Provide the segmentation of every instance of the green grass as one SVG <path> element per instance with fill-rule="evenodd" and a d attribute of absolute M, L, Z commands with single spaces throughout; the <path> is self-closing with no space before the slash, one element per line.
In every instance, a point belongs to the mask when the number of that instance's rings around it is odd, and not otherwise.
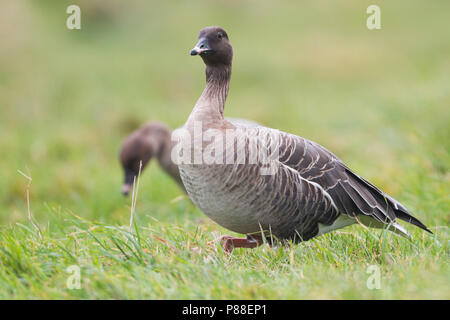
<path fill-rule="evenodd" d="M 56 298 L 247 299 L 361 298 L 400 299 L 449 299 L 450 145 L 450 59 L 449 1 L 435 1 L 432 7 L 420 1 L 380 1 L 383 29 L 371 32 L 365 27 L 366 9 L 371 1 L 327 1 L 281 2 L 274 5 L 253 1 L 209 1 L 172 3 L 139 1 L 124 5 L 122 1 L 105 2 L 75 1 L 8 1 L 0 12 L 0 238 L 0 299 Z M 229 232 L 209 220 L 154 163 L 142 174 L 133 232 L 128 229 L 131 201 L 120 194 L 122 178 L 117 155 L 121 141 L 130 131 L 148 120 L 162 120 L 174 128 L 184 123 L 204 84 L 203 63 L 187 54 L 195 43 L 198 31 L 206 25 L 222 25 L 229 33 L 235 52 L 231 89 L 225 115 L 246 118 L 312 139 L 333 151 L 354 170 L 399 200 L 435 233 L 431 236 L 409 225 L 413 242 L 386 232 L 353 226 L 298 245 L 273 249 L 265 245 L 253 250 L 236 249 L 232 255 L 225 254 L 219 246 L 207 247 L 207 242 Z M 82 9 L 82 31 L 70 31 L 65 28 L 66 6 L 78 2 Z M 81 290 L 67 289 L 68 267 L 74 265 L 81 267 Z M 371 291 L 366 285 L 370 265 L 381 268 L 381 289 Z M 18 170 L 31 177 L 30 207 L 38 232 L 28 219 L 26 196 L 28 181 Z"/>

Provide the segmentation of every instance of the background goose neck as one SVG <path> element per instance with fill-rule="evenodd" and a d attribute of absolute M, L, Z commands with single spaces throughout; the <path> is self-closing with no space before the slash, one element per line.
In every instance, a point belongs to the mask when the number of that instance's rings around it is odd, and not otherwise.
<path fill-rule="evenodd" d="M 173 175 L 174 171 L 176 174 L 178 171 L 178 167 L 173 162 L 171 158 L 171 154 L 173 146 L 173 143 L 170 136 L 169 136 L 162 141 L 161 149 L 159 153 L 157 158 L 160 165 L 166 172 L 172 175 Z"/>

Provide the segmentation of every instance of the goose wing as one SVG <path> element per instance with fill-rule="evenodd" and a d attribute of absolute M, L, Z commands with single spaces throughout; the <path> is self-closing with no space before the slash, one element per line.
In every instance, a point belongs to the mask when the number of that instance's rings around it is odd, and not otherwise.
<path fill-rule="evenodd" d="M 254 212 L 261 213 L 260 220 L 261 226 L 265 229 L 270 228 L 273 234 L 280 239 L 291 239 L 295 241 L 305 241 L 319 234 L 319 224 L 330 225 L 342 214 L 330 195 L 319 183 L 303 177 L 291 163 L 294 158 L 286 159 L 289 146 L 288 141 L 283 134 L 277 130 L 261 127 L 245 129 L 245 134 L 238 137 L 246 141 L 240 145 L 246 145 L 244 153 L 249 161 L 248 165 L 234 165 L 234 170 L 224 182 L 224 185 L 232 183 L 226 190 L 234 190 L 234 188 L 246 186 L 238 193 L 240 197 L 236 201 L 250 204 Z M 250 156 L 255 150 L 255 138 L 259 149 L 264 149 L 264 155 L 269 157 L 263 160 L 259 157 L 257 166 L 251 165 Z M 244 163 L 236 159 L 236 163 Z M 278 154 L 273 152 L 279 150 Z M 238 156 L 240 152 L 234 155 Z"/>
<path fill-rule="evenodd" d="M 318 144 L 295 135 L 279 132 L 279 159 L 280 163 L 296 171 L 305 180 L 320 185 L 323 190 L 332 200 L 338 211 L 351 217 L 362 216 L 374 219 L 375 225 L 391 223 L 400 228 L 395 222 L 396 218 L 404 220 L 430 232 L 425 225 L 411 215 L 403 205 L 367 181 L 352 172 L 345 164 L 329 151 Z M 326 213 L 322 223 L 329 225 L 338 217 L 333 213 Z M 404 229 L 398 231 L 405 233 Z"/>

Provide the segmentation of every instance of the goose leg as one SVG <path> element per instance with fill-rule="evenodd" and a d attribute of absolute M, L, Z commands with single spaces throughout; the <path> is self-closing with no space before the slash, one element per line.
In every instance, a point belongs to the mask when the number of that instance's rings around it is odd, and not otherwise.
<path fill-rule="evenodd" d="M 222 236 L 220 242 L 221 240 L 221 243 L 224 248 L 225 252 L 231 253 L 232 252 L 234 248 L 254 248 L 264 243 L 263 242 L 262 237 L 253 235 L 251 236 L 247 235 L 247 238 L 240 238 L 229 236 Z"/>

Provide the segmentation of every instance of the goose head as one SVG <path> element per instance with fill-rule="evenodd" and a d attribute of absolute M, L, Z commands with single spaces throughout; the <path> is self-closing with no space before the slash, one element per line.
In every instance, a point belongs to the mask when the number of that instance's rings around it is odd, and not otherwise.
<path fill-rule="evenodd" d="M 232 61 L 233 54 L 233 50 L 228 38 L 226 31 L 222 27 L 212 26 L 201 29 L 198 38 L 198 42 L 194 48 L 190 52 L 191 56 L 199 55 L 203 60 L 206 65 L 231 65 Z"/>
<path fill-rule="evenodd" d="M 142 166 L 141 171 L 153 157 L 153 153 L 152 149 L 147 146 L 143 135 L 136 134 L 132 134 L 125 140 L 120 151 L 120 159 L 121 165 L 123 169 L 124 175 L 124 182 L 122 188 L 122 192 L 125 196 L 129 194 L 133 186 L 134 180 L 139 174 L 140 164 L 142 160 Z"/>
<path fill-rule="evenodd" d="M 120 150 L 119 156 L 120 162 L 124 172 L 124 183 L 122 187 L 122 193 L 127 196 L 132 189 L 134 180 L 134 179 L 138 177 L 140 169 L 141 173 L 153 157 L 159 157 L 161 153 L 163 146 L 166 141 L 169 130 L 166 126 L 158 123 L 149 123 L 135 131 L 125 139 Z M 142 161 L 142 167 L 140 167 Z"/>

